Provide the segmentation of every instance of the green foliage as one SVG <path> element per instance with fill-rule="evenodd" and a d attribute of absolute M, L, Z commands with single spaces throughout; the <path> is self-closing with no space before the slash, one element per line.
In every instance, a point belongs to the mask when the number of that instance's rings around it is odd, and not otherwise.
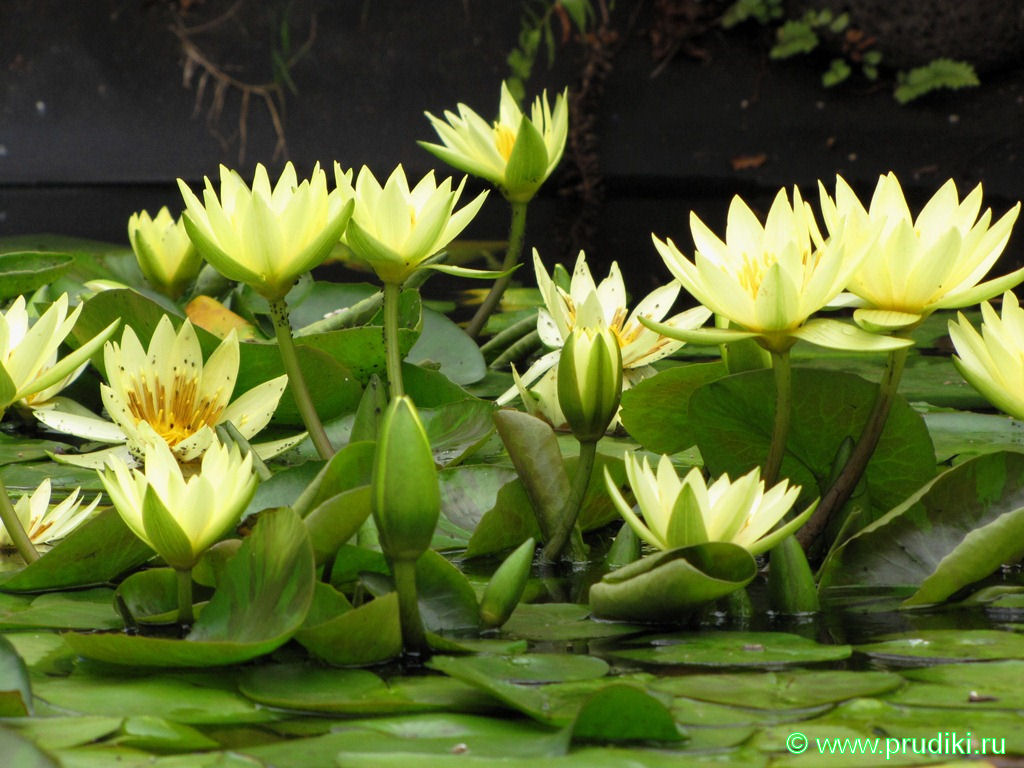
<path fill-rule="evenodd" d="M 808 53 L 816 48 L 820 42 L 812 24 L 805 20 L 791 20 L 786 21 L 776 31 L 777 41 L 770 51 L 770 57 L 774 59 L 788 58 L 792 56 L 804 53 Z"/>
<path fill-rule="evenodd" d="M 981 83 L 971 63 L 945 58 L 938 58 L 926 65 L 898 74 L 898 84 L 893 95 L 902 105 L 935 90 L 944 88 L 953 89 L 977 86 Z"/>
<path fill-rule="evenodd" d="M 720 22 L 724 28 L 730 28 L 748 20 L 754 20 L 763 25 L 782 17 L 784 13 L 783 0 L 737 0 L 725 11 Z"/>
<path fill-rule="evenodd" d="M 549 68 L 553 65 L 558 47 L 568 41 L 571 28 L 570 23 L 580 35 L 584 34 L 596 15 L 591 0 L 524 0 L 517 45 L 509 53 L 506 58 L 510 74 L 506 82 L 514 98 L 521 102 L 525 96 L 525 84 L 529 79 L 542 48 Z M 559 34 L 561 39 L 557 41 L 554 25 L 556 18 L 560 23 Z"/>

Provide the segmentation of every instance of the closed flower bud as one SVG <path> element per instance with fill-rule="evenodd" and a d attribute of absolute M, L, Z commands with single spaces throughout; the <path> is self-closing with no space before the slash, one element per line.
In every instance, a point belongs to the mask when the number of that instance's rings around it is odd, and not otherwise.
<path fill-rule="evenodd" d="M 492 575 L 480 603 L 480 618 L 485 628 L 494 628 L 502 626 L 508 619 L 520 601 L 528 580 L 535 550 L 535 540 L 530 538 L 509 555 Z"/>
<path fill-rule="evenodd" d="M 178 298 L 196 277 L 202 265 L 202 260 L 186 232 L 182 218 L 174 219 L 167 208 L 163 207 L 153 219 L 146 210 L 131 215 L 128 225 L 129 239 L 141 270 L 147 281 L 157 290 L 173 299 Z"/>
<path fill-rule="evenodd" d="M 617 414 L 622 388 L 622 359 L 619 345 L 612 331 L 606 328 L 579 327 L 573 330 L 564 344 L 557 369 L 557 381 L 558 401 L 565 417 L 576 438 L 582 442 L 595 441 L 601 437 Z"/>
<path fill-rule="evenodd" d="M 384 554 L 393 561 L 416 560 L 429 546 L 440 514 L 440 495 L 436 469 L 428 437 L 410 398 L 404 396 L 393 399 L 389 405 L 380 427 L 372 476 L 372 509 Z"/>

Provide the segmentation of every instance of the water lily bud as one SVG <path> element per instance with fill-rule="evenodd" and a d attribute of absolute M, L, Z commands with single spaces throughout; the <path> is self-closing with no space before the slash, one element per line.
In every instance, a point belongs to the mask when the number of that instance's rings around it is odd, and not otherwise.
<path fill-rule="evenodd" d="M 565 343 L 559 361 L 557 373 L 557 387 L 559 404 L 575 436 L 581 441 L 596 441 L 602 436 L 617 413 L 622 389 L 622 360 L 619 345 L 611 329 L 580 327 L 572 331 Z"/>
<path fill-rule="evenodd" d="M 372 512 L 379 531 L 382 550 L 393 561 L 416 560 L 429 546 L 440 514 L 440 495 L 436 469 L 428 437 L 410 398 L 402 396 L 392 400 L 381 423 L 372 476 Z"/>
<path fill-rule="evenodd" d="M 131 215 L 128 225 L 129 239 L 141 270 L 147 281 L 157 290 L 173 299 L 178 298 L 196 277 L 202 265 L 202 260 L 186 232 L 182 218 L 174 219 L 167 207 L 162 207 L 154 219 L 145 210 Z"/>
<path fill-rule="evenodd" d="M 529 577 L 535 548 L 535 540 L 531 538 L 522 544 L 507 557 L 491 577 L 480 603 L 480 618 L 485 628 L 501 627 L 509 618 L 521 599 Z"/>

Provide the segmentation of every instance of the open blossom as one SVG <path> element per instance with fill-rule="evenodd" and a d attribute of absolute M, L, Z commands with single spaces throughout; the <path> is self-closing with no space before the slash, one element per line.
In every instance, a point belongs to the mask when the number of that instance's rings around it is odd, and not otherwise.
<path fill-rule="evenodd" d="M 204 454 L 199 471 L 185 478 L 182 469 L 165 442 L 149 432 L 146 443 L 144 469 L 129 468 L 120 458 L 110 457 L 100 477 L 113 504 L 128 527 L 141 539 L 149 545 L 171 566 L 180 570 L 191 569 L 204 552 L 236 525 L 256 490 L 257 481 L 252 469 L 252 454 L 241 455 L 237 445 L 229 447 L 215 441 Z"/>
<path fill-rule="evenodd" d="M 186 206 L 184 222 L 189 236 L 202 256 L 225 277 L 248 284 L 266 298 L 274 300 L 283 298 L 298 277 L 321 263 L 328 255 L 347 225 L 353 205 L 336 189 L 328 193 L 326 173 L 317 164 L 310 179 L 298 182 L 293 164 L 287 163 L 277 183 L 272 186 L 265 167 L 258 163 L 251 190 L 237 172 L 220 166 L 220 195 L 207 177 L 202 202 L 180 178 L 178 184 Z"/>
<path fill-rule="evenodd" d="M 729 320 L 731 327 L 673 331 L 653 322 L 651 327 L 672 337 L 696 343 L 717 344 L 753 337 L 766 349 L 783 352 L 799 339 L 823 346 L 854 350 L 890 350 L 910 343 L 865 333 L 853 326 L 829 319 L 810 318 L 840 294 L 863 255 L 853 258 L 849 251 L 822 237 L 809 206 L 794 188 L 792 204 L 783 188 L 776 196 L 763 225 L 738 195 L 729 206 L 725 241 L 721 240 L 692 212 L 690 222 L 696 250 L 694 262 L 687 259 L 671 240 L 652 239 L 669 270 L 696 299 L 717 314 Z"/>
<path fill-rule="evenodd" d="M 427 112 L 427 116 L 441 140 L 441 145 L 420 141 L 419 145 L 454 167 L 484 179 L 496 186 L 510 202 L 528 202 L 555 168 L 562 157 L 568 133 L 568 114 L 567 91 L 557 95 L 553 111 L 545 93 L 534 100 L 529 117 L 524 114 L 504 82 L 501 89 L 499 117 L 492 125 L 463 103 L 458 105 L 458 114 L 445 110 L 444 121 Z"/>
<path fill-rule="evenodd" d="M 693 467 L 683 479 L 679 478 L 668 456 L 662 455 L 655 472 L 645 457 L 639 462 L 631 452 L 625 452 L 624 458 L 627 477 L 644 520 L 641 520 L 626 501 L 606 469 L 606 485 L 615 505 L 625 520 L 643 541 L 660 550 L 691 546 L 707 542 L 730 542 L 743 547 L 755 555 L 766 551 L 798 528 L 810 515 L 816 503 L 794 519 L 774 530 L 776 525 L 792 507 L 800 493 L 800 486 L 791 486 L 785 480 L 766 490 L 759 467 L 733 481 L 725 474 L 707 486 L 700 468 Z"/>
<path fill-rule="evenodd" d="M 36 411 L 37 418 L 51 428 L 102 442 L 125 443 L 135 456 L 141 456 L 145 448 L 145 435 L 152 431 L 166 443 L 180 462 L 196 460 L 215 440 L 215 426 L 230 421 L 247 440 L 266 427 L 287 384 L 287 377 L 283 375 L 258 385 L 231 401 L 239 366 L 239 343 L 233 329 L 204 364 L 198 338 L 190 321 L 185 320 L 177 334 L 166 314 L 159 323 L 147 349 L 143 348 L 133 329 L 126 325 L 120 344 L 108 341 L 104 349 L 104 361 L 109 384 L 101 386 L 101 397 L 112 422 L 78 412 L 49 409 Z M 102 466 L 106 453 L 74 458 L 65 455 L 62 460 L 93 466 Z M 269 454 L 254 446 L 261 457 Z"/>
<path fill-rule="evenodd" d="M 16 514 L 33 545 L 49 545 L 65 537 L 89 518 L 95 509 L 100 499 L 99 493 L 88 506 L 82 507 L 83 500 L 80 496 L 80 489 L 76 488 L 62 501 L 54 506 L 50 507 L 51 491 L 51 481 L 47 477 L 33 492 L 23 495 L 13 505 Z M 10 535 L 4 526 L 0 522 L 0 550 L 11 549 L 15 547 Z"/>
<path fill-rule="evenodd" d="M 474 218 L 487 196 L 485 191 L 459 209 L 455 209 L 465 184 L 465 179 L 453 190 L 450 177 L 437 185 L 432 170 L 410 189 L 402 165 L 397 166 L 382 187 L 365 165 L 360 171 L 353 186 L 351 182 L 352 171 L 342 172 L 339 164 L 335 163 L 335 174 L 337 186 L 344 198 L 355 200 L 353 213 L 343 239 L 356 255 L 370 265 L 384 283 L 400 284 L 425 261 L 445 248 Z"/>
<path fill-rule="evenodd" d="M 825 222 L 833 241 L 859 261 L 859 267 L 849 278 L 846 289 L 856 297 L 854 319 L 864 327 L 875 331 L 912 327 L 935 310 L 968 306 L 993 297 L 1024 279 L 1024 269 L 981 283 L 1004 249 L 1020 209 L 1020 202 L 993 224 L 990 208 L 981 213 L 982 188 L 979 183 L 961 202 L 953 179 L 946 182 L 914 218 L 896 176 L 892 172 L 879 178 L 867 210 L 842 178 L 837 176 L 835 200 L 821 187 L 821 203 Z"/>
<path fill-rule="evenodd" d="M 534 249 L 534 263 L 537 282 L 545 305 L 539 312 L 537 329 L 543 344 L 552 349 L 532 364 L 522 376 L 516 373 L 517 385 L 504 393 L 497 401 L 499 405 L 507 403 L 529 388 L 545 416 L 557 426 L 564 421 L 555 396 L 557 366 L 563 344 L 576 327 L 607 328 L 612 332 L 620 348 L 623 373 L 623 390 L 654 374 L 652 363 L 673 353 L 683 345 L 682 341 L 670 339 L 650 329 L 640 322 L 641 317 L 660 322 L 668 312 L 679 294 L 679 284 L 674 282 L 656 289 L 638 303 L 631 313 L 627 307 L 625 286 L 617 263 L 612 264 L 608 275 L 599 285 L 595 283 L 582 250 L 577 258 L 568 292 L 557 286 L 545 269 L 538 253 Z M 697 328 L 710 317 L 710 311 L 702 306 L 677 314 L 665 321 L 664 325 L 673 328 Z"/>
<path fill-rule="evenodd" d="M 996 407 L 1019 420 L 1024 420 L 1024 311 L 1013 293 L 1008 291 L 1003 295 L 1001 315 L 985 301 L 981 307 L 983 318 L 980 335 L 962 313 L 958 313 L 958 321 L 949 321 L 949 333 L 957 352 L 952 360 L 964 379 Z"/>
<path fill-rule="evenodd" d="M 64 358 L 58 360 L 58 348 L 70 333 L 81 311 L 81 304 L 68 314 L 68 297 L 63 293 L 34 323 L 30 321 L 24 297 L 18 296 L 6 312 L 0 312 L 0 418 L 8 406 L 19 401 L 30 407 L 36 407 L 55 396 L 79 375 L 91 356 L 117 328 L 118 321 L 113 322 L 92 339 Z"/>

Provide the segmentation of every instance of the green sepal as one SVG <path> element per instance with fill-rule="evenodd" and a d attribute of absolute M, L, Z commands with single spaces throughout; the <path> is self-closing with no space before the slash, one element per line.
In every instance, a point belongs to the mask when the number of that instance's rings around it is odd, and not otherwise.
<path fill-rule="evenodd" d="M 151 486 L 147 486 L 143 502 L 142 518 L 145 531 L 152 547 L 170 566 L 178 570 L 187 570 L 193 567 L 197 559 L 193 552 L 190 540 L 178 523 Z"/>
<path fill-rule="evenodd" d="M 685 547 L 701 544 L 709 540 L 699 503 L 691 485 L 687 482 L 682 488 L 673 506 L 666 535 L 666 542 L 669 548 Z"/>
<path fill-rule="evenodd" d="M 428 269 L 459 277 L 477 279 L 497 279 L 510 275 L 523 265 L 517 264 L 506 270 L 482 270 L 463 267 L 455 265 L 433 263 L 422 265 L 421 268 Z"/>
<path fill-rule="evenodd" d="M 527 202 L 532 198 L 546 177 L 548 164 L 547 148 L 542 134 L 525 115 L 521 120 L 516 139 L 506 165 L 504 186 L 502 191 L 507 199 L 512 202 Z"/>

